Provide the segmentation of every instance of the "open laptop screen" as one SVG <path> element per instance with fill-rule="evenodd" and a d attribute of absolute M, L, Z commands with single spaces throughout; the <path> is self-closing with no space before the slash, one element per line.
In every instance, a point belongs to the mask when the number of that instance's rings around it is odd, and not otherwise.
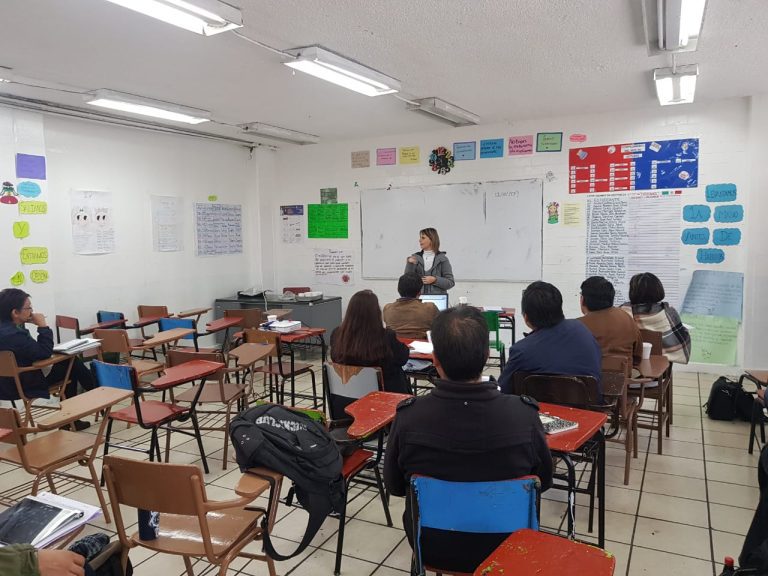
<path fill-rule="evenodd" d="M 438 295 L 422 295 L 419 297 L 421 301 L 426 302 L 431 302 L 437 307 L 439 311 L 445 310 L 448 306 L 448 294 L 440 294 Z"/>

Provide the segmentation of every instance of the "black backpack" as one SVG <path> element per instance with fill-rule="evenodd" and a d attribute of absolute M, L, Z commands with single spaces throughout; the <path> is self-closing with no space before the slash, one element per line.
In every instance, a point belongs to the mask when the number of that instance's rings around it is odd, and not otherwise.
<path fill-rule="evenodd" d="M 346 489 L 342 474 L 342 457 L 334 441 L 322 425 L 303 413 L 291 411 L 281 406 L 268 404 L 254 407 L 238 415 L 230 424 L 230 436 L 241 471 L 254 467 L 265 467 L 280 473 L 293 481 L 298 502 L 309 512 L 308 525 L 299 546 L 292 554 L 284 555 L 277 553 L 271 542 L 267 527 L 268 519 L 266 515 L 262 520 L 265 550 L 270 557 L 277 560 L 285 560 L 298 554 L 304 550 L 318 531 L 326 517 L 332 512 L 342 512 L 346 498 Z"/>
<path fill-rule="evenodd" d="M 719 377 L 712 385 L 707 403 L 704 406 L 710 419 L 730 421 L 737 417 L 745 421 L 750 421 L 752 413 L 754 400 L 753 396 L 744 390 L 740 383 L 730 380 L 725 377 Z"/>

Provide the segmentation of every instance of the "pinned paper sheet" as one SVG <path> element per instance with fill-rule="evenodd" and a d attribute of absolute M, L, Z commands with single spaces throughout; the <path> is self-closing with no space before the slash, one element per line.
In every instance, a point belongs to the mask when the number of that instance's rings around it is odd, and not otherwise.
<path fill-rule="evenodd" d="M 583 204 L 579 203 L 563 203 L 563 225 L 568 226 L 581 226 L 583 223 Z"/>
<path fill-rule="evenodd" d="M 30 233 L 30 227 L 29 222 L 23 221 L 18 221 L 13 223 L 13 233 L 14 237 L 18 239 L 22 239 L 28 237 Z"/>
<path fill-rule="evenodd" d="M 48 248 L 44 247 L 25 247 L 21 249 L 20 254 L 21 263 L 25 265 L 40 264 L 44 264 L 48 262 Z"/>
<path fill-rule="evenodd" d="M 308 238 L 348 238 L 348 204 L 308 204 Z"/>
<path fill-rule="evenodd" d="M 352 251 L 329 249 L 327 250 L 316 250 L 314 256 L 314 273 L 316 282 L 321 284 L 350 285 L 354 284 L 354 255 Z"/>
<path fill-rule="evenodd" d="M 399 164 L 418 164 L 420 159 L 420 150 L 418 146 L 412 146 L 410 147 L 401 147 L 399 150 Z"/>
<path fill-rule="evenodd" d="M 48 282 L 49 277 L 48 270 L 36 269 L 30 272 L 30 280 L 35 283 L 44 283 Z"/>
<path fill-rule="evenodd" d="M 526 135 L 522 136 L 511 136 L 508 140 L 508 156 L 527 155 L 533 154 L 534 143 L 534 139 L 533 135 Z"/>
<path fill-rule="evenodd" d="M 47 214 L 47 202 L 43 201 L 22 201 L 18 203 L 19 209 L 19 215 L 36 215 Z"/>
<path fill-rule="evenodd" d="M 337 188 L 321 188 L 320 191 L 321 204 L 334 204 L 338 203 L 338 197 Z"/>
<path fill-rule="evenodd" d="M 17 189 L 19 195 L 24 197 L 31 198 L 35 198 L 40 195 L 42 191 L 40 185 L 34 182 L 28 181 L 23 181 L 18 184 Z"/>
<path fill-rule="evenodd" d="M 562 149 L 563 132 L 550 132 L 548 133 L 537 133 L 536 150 L 538 152 L 560 152 Z"/>
<path fill-rule="evenodd" d="M 380 148 L 376 150 L 376 163 L 378 166 L 385 165 L 396 165 L 397 149 L 395 148 Z"/>
<path fill-rule="evenodd" d="M 370 150 L 364 150 L 362 151 L 355 151 L 351 152 L 351 166 L 354 170 L 354 168 L 365 168 L 370 167 Z"/>
<path fill-rule="evenodd" d="M 16 174 L 17 178 L 30 178 L 40 180 L 46 180 L 46 161 L 44 156 L 18 153 L 16 156 Z"/>
<path fill-rule="evenodd" d="M 25 276 L 23 272 L 19 271 L 10 278 L 10 284 L 13 286 L 19 286 L 23 284 L 25 280 Z"/>
<path fill-rule="evenodd" d="M 504 154 L 504 138 L 498 139 L 486 139 L 480 141 L 480 159 L 489 158 L 501 158 Z"/>
<path fill-rule="evenodd" d="M 470 160 L 476 160 L 476 141 L 469 141 L 467 142 L 455 142 L 453 145 L 453 155 L 455 161 Z"/>
<path fill-rule="evenodd" d="M 695 362 L 715 364 L 734 365 L 736 360 L 737 340 L 739 325 L 739 321 L 732 318 L 687 314 L 681 316 L 683 322 L 690 327 L 692 344 L 690 361 Z"/>
<path fill-rule="evenodd" d="M 728 317 L 741 321 L 742 315 L 744 277 L 743 273 L 708 270 L 695 270 L 685 297 L 681 312 L 688 314 Z"/>

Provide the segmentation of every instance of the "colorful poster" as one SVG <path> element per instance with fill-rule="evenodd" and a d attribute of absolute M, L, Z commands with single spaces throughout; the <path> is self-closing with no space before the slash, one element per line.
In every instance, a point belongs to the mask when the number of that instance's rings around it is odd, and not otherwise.
<path fill-rule="evenodd" d="M 536 146 L 536 152 L 558 152 L 562 151 L 562 146 L 563 132 L 546 132 L 544 133 L 537 133 Z"/>
<path fill-rule="evenodd" d="M 285 205 L 280 207 L 281 229 L 282 243 L 292 244 L 303 243 L 305 234 L 304 229 L 304 205 Z"/>
<path fill-rule="evenodd" d="M 527 155 L 533 154 L 533 148 L 534 140 L 533 135 L 525 135 L 521 136 L 513 136 L 508 138 L 508 156 Z"/>
<path fill-rule="evenodd" d="M 729 205 L 716 206 L 714 212 L 714 221 L 718 223 L 734 223 L 743 221 L 744 215 L 744 210 L 742 205 L 736 204 L 731 204 Z"/>
<path fill-rule="evenodd" d="M 503 157 L 504 151 L 504 139 L 488 139 L 480 141 L 480 158 L 499 158 Z"/>
<path fill-rule="evenodd" d="M 377 166 L 388 165 L 396 165 L 397 148 L 379 148 L 376 152 L 376 162 Z"/>
<path fill-rule="evenodd" d="M 74 253 L 83 255 L 111 253 L 115 251 L 115 237 L 112 194 L 108 192 L 84 191 L 70 191 L 72 236 Z"/>
<path fill-rule="evenodd" d="M 705 270 L 695 270 L 690 283 L 680 312 L 690 314 L 728 317 L 741 321 L 742 316 L 744 273 Z"/>
<path fill-rule="evenodd" d="M 399 164 L 418 164 L 420 156 L 420 150 L 418 146 L 411 146 L 409 147 L 401 147 L 399 150 Z"/>
<path fill-rule="evenodd" d="M 733 318 L 690 314 L 681 314 L 683 323 L 690 327 L 691 337 L 691 352 L 690 361 L 694 362 L 715 364 L 734 365 L 736 361 L 739 321 Z"/>
<path fill-rule="evenodd" d="M 351 154 L 351 166 L 354 170 L 354 168 L 366 168 L 370 167 L 370 150 L 364 150 L 362 151 L 353 151 Z"/>
<path fill-rule="evenodd" d="M 242 206 L 238 204 L 200 203 L 194 203 L 195 214 L 196 248 L 196 256 L 214 256 L 232 254 L 239 254 L 243 253 Z"/>
<path fill-rule="evenodd" d="M 153 250 L 161 252 L 183 251 L 183 199 L 178 197 L 152 195 L 151 200 L 151 207 L 153 234 Z"/>
<path fill-rule="evenodd" d="M 570 186 L 570 194 L 640 190 L 693 188 L 698 186 L 698 167 L 699 145 L 698 139 L 656 141 L 593 147 L 572 148 L 569 153 L 570 176 Z"/>
<path fill-rule="evenodd" d="M 316 283 L 322 284 L 345 285 L 354 285 L 354 255 L 352 251 L 329 249 L 327 250 L 316 250 L 314 256 L 314 274 Z"/>
<path fill-rule="evenodd" d="M 320 190 L 320 194 L 321 204 L 337 204 L 338 200 L 337 188 L 324 188 Z"/>
<path fill-rule="evenodd" d="M 558 224 L 560 220 L 559 219 L 559 210 L 560 206 L 558 202 L 552 201 L 547 203 L 546 207 L 547 213 L 547 224 Z"/>
<path fill-rule="evenodd" d="M 17 153 L 15 162 L 17 178 L 28 178 L 42 180 L 46 180 L 46 161 L 45 156 L 28 154 Z"/>
<path fill-rule="evenodd" d="M 476 160 L 476 141 L 472 141 L 470 142 L 457 142 L 453 144 L 453 155 L 455 161 L 464 160 Z"/>
<path fill-rule="evenodd" d="M 348 204 L 308 204 L 308 238 L 348 238 Z"/>

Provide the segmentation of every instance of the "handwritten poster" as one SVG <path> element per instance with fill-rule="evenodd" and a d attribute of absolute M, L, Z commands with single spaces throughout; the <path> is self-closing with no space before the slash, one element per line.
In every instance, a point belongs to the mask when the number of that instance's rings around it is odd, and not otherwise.
<path fill-rule="evenodd" d="M 588 197 L 586 208 L 586 277 L 598 275 L 609 279 L 614 285 L 616 292 L 615 300 L 618 305 L 628 301 L 628 286 L 630 278 L 635 274 L 652 270 L 660 279 L 665 288 L 666 300 L 676 307 L 679 303 L 680 196 L 665 196 L 658 193 L 638 193 Z"/>
<path fill-rule="evenodd" d="M 501 158 L 504 154 L 504 139 L 486 139 L 480 141 L 480 159 L 491 158 Z"/>
<path fill-rule="evenodd" d="M 408 147 L 401 147 L 399 150 L 399 163 L 407 165 L 410 164 L 418 164 L 420 159 L 420 150 L 418 146 L 412 146 Z"/>
<path fill-rule="evenodd" d="M 743 273 L 708 270 L 695 270 L 685 296 L 681 312 L 691 314 L 729 317 L 741 321 L 742 315 L 744 277 Z"/>
<path fill-rule="evenodd" d="M 22 201 L 18 203 L 19 209 L 19 215 L 38 215 L 47 214 L 47 202 L 43 201 Z"/>
<path fill-rule="evenodd" d="M 536 152 L 558 152 L 562 151 L 562 146 L 563 132 L 546 132 L 544 133 L 537 133 L 536 144 Z"/>
<path fill-rule="evenodd" d="M 739 321 L 733 318 L 690 314 L 682 314 L 681 318 L 684 323 L 691 328 L 691 354 L 690 361 L 704 363 L 734 365 L 736 361 Z"/>
<path fill-rule="evenodd" d="M 354 168 L 365 168 L 370 167 L 370 150 L 364 150 L 362 151 L 355 151 L 351 152 L 351 166 L 354 170 Z"/>
<path fill-rule="evenodd" d="M 240 204 L 200 203 L 195 203 L 194 208 L 195 212 L 196 252 L 197 256 L 211 256 L 231 254 L 238 254 L 243 252 L 242 230 L 242 208 Z"/>
<path fill-rule="evenodd" d="M 49 255 L 48 252 L 48 248 L 44 247 L 23 247 L 20 252 L 20 257 L 21 263 L 25 265 L 40 264 L 44 264 L 48 262 Z"/>
<path fill-rule="evenodd" d="M 527 155 L 533 154 L 533 148 L 534 140 L 533 135 L 526 135 L 522 136 L 513 136 L 508 138 L 508 156 Z"/>
<path fill-rule="evenodd" d="M 455 142 L 453 145 L 453 155 L 455 161 L 466 160 L 476 160 L 476 141 L 469 141 L 467 142 Z"/>
<path fill-rule="evenodd" d="M 380 166 L 383 165 L 396 165 L 397 149 L 395 148 L 379 148 L 376 152 L 376 164 Z"/>
<path fill-rule="evenodd" d="M 308 238 L 348 238 L 348 204 L 308 204 Z"/>
<path fill-rule="evenodd" d="M 151 198 L 151 208 L 153 235 L 153 251 L 164 252 L 183 251 L 183 199 L 179 197 L 163 196 L 153 196 Z"/>
<path fill-rule="evenodd" d="M 285 205 L 280 207 L 281 231 L 282 243 L 292 244 L 303 243 L 305 234 L 304 231 L 304 205 Z"/>
<path fill-rule="evenodd" d="M 321 284 L 350 285 L 354 284 L 354 256 L 352 251 L 328 249 L 329 250 L 316 250 L 314 256 L 314 273 L 316 282 Z"/>
<path fill-rule="evenodd" d="M 86 191 L 70 191 L 71 211 L 71 222 L 74 253 L 83 255 L 111 253 L 115 251 L 115 236 L 112 194 L 108 192 Z"/>

